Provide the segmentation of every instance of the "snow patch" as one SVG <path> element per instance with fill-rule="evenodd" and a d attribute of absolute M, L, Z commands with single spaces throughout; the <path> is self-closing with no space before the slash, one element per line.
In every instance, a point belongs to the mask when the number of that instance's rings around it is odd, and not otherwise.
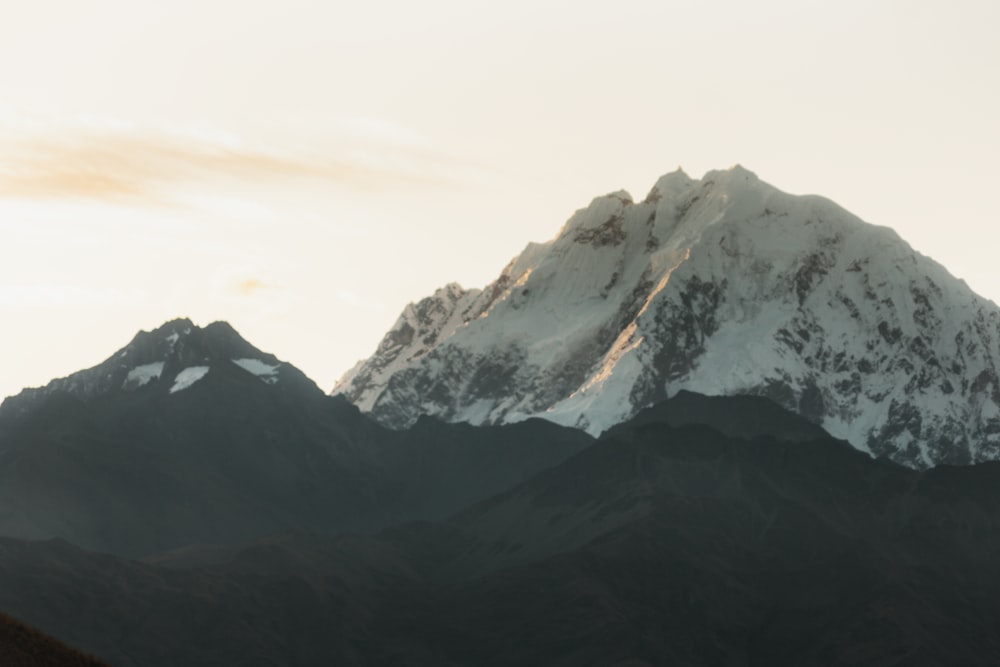
<path fill-rule="evenodd" d="M 231 359 L 231 361 L 235 364 L 250 373 L 258 377 L 264 382 L 268 384 L 274 384 L 278 382 L 278 371 L 280 364 L 274 365 L 267 364 L 262 361 L 251 358 Z"/>
<path fill-rule="evenodd" d="M 122 385 L 122 389 L 136 389 L 145 385 L 161 376 L 165 362 L 161 361 L 138 366 L 130 370 L 125 379 Z"/>
<path fill-rule="evenodd" d="M 209 366 L 195 366 L 186 368 L 179 372 L 175 378 L 174 383 L 170 390 L 171 394 L 181 391 L 188 388 L 207 374 L 209 370 Z"/>

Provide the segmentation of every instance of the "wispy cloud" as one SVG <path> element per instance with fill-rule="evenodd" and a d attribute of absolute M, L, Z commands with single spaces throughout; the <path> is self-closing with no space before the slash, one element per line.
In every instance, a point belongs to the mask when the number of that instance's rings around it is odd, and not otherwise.
<path fill-rule="evenodd" d="M 10 128 L 0 134 L 0 197 L 31 199 L 81 198 L 161 205 L 177 204 L 177 192 L 192 186 L 236 186 L 242 188 L 314 183 L 367 190 L 378 190 L 409 185 L 448 185 L 456 183 L 455 160 L 439 156 L 414 135 L 396 127 L 372 121 L 358 131 L 375 139 L 370 146 L 328 149 L 322 154 L 285 151 L 249 144 L 236 136 L 204 128 L 144 128 L 125 123 L 39 124 Z"/>
<path fill-rule="evenodd" d="M 261 280 L 254 278 L 247 278 L 236 283 L 235 290 L 240 294 L 246 296 L 251 296 L 262 291 L 272 289 L 273 287 Z"/>
<path fill-rule="evenodd" d="M 141 290 L 134 288 L 129 289 L 62 284 L 29 284 L 27 285 L 0 285 L 0 306 L 16 309 L 33 308 L 84 308 L 119 307 L 139 304 L 144 298 Z"/>

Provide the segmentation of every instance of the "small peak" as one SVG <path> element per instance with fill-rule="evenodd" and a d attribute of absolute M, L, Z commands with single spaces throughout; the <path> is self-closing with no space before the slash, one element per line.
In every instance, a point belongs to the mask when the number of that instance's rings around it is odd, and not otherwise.
<path fill-rule="evenodd" d="M 440 299 L 447 299 L 454 301 L 462 297 L 467 291 L 457 282 L 451 282 L 437 289 L 434 293 L 433 297 Z"/>
<path fill-rule="evenodd" d="M 667 173 L 659 178 L 652 188 L 644 201 L 648 203 L 659 201 L 663 197 L 670 197 L 685 191 L 693 185 L 695 181 L 689 177 L 682 167 L 679 166 L 674 172 Z"/>
<path fill-rule="evenodd" d="M 633 198 L 629 192 L 623 189 L 622 189 L 609 193 L 604 198 L 610 198 L 615 199 L 622 203 L 622 204 L 629 205 L 633 203 Z"/>
<path fill-rule="evenodd" d="M 225 321 L 215 321 L 200 329 L 199 341 L 194 347 L 203 349 L 204 353 L 210 357 L 217 356 L 221 358 L 254 357 L 252 356 L 263 354 L 245 339 L 232 325 Z"/>
<path fill-rule="evenodd" d="M 123 350 L 118 353 L 119 357 L 123 359 L 129 356 L 137 350 L 143 350 L 140 356 L 147 357 L 151 348 L 158 348 L 160 344 L 165 343 L 173 347 L 181 337 L 185 337 L 193 331 L 198 329 L 189 318 L 177 318 L 168 321 L 150 331 L 140 330 Z"/>
<path fill-rule="evenodd" d="M 145 364 L 173 359 L 182 359 L 193 363 L 214 356 L 251 356 L 257 351 L 226 321 L 215 321 L 203 327 L 196 326 L 189 318 L 179 318 L 168 322 L 150 332 L 140 331 L 128 346 L 118 354 L 119 363 Z"/>
<path fill-rule="evenodd" d="M 757 179 L 757 175 L 753 172 L 745 168 L 741 164 L 737 163 L 729 168 L 727 171 L 734 176 L 741 176 L 747 178 Z"/>
<path fill-rule="evenodd" d="M 188 333 L 196 327 L 189 318 L 176 318 L 168 321 L 156 328 L 150 333 L 155 335 L 158 334 L 168 335 L 176 333 L 183 334 Z"/>
<path fill-rule="evenodd" d="M 587 230 L 611 224 L 620 224 L 620 219 L 624 209 L 632 205 L 634 200 L 626 190 L 619 190 L 599 197 L 595 197 L 586 208 L 577 210 L 563 226 L 557 235 L 556 239 L 564 237 L 577 238 L 579 230 Z"/>
<path fill-rule="evenodd" d="M 737 163 L 727 169 L 721 170 L 713 170 L 706 173 L 702 180 L 706 181 L 725 182 L 729 183 L 734 182 L 755 182 L 759 180 L 756 174 Z"/>
<path fill-rule="evenodd" d="M 238 332 L 227 321 L 221 320 L 211 322 L 202 329 L 208 334 L 223 335 L 234 335 L 239 336 Z"/>

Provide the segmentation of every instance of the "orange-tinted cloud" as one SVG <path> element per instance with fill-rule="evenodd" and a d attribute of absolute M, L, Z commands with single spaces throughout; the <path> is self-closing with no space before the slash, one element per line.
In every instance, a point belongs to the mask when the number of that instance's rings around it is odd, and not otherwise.
<path fill-rule="evenodd" d="M 237 284 L 236 289 L 238 292 L 246 296 L 250 296 L 262 290 L 268 289 L 271 287 L 259 279 L 250 278 L 242 281 Z"/>
<path fill-rule="evenodd" d="M 0 196 L 36 199 L 64 198 L 68 197 L 131 201 L 136 203 L 166 205 L 171 203 L 170 190 L 187 185 L 237 184 L 242 187 L 310 181 L 362 189 L 380 189 L 407 184 L 447 184 L 451 179 L 446 173 L 454 167 L 446 160 L 409 148 L 381 154 L 310 157 L 288 155 L 169 133 L 88 129 L 0 141 Z"/>

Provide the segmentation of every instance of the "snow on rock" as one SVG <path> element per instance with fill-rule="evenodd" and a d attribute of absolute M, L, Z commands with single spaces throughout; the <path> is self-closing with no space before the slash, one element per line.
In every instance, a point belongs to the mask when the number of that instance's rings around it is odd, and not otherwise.
<path fill-rule="evenodd" d="M 379 394 L 380 380 L 392 375 L 421 357 L 438 342 L 447 339 L 458 329 L 465 326 L 472 320 L 483 315 L 502 288 L 495 288 L 492 294 L 478 290 L 465 290 L 455 282 L 439 289 L 430 297 L 406 306 L 397 321 L 383 339 L 374 357 L 368 362 L 360 362 L 340 379 L 338 386 L 352 384 L 362 388 L 353 399 L 363 410 L 370 410 Z"/>
<path fill-rule="evenodd" d="M 868 224 L 825 198 L 784 194 L 741 166 L 693 179 L 679 170 L 658 180 L 644 201 L 637 203 L 624 191 L 600 197 L 574 214 L 551 242 L 530 244 L 484 290 L 465 290 L 453 284 L 406 308 L 371 358 L 358 363 L 334 388 L 387 426 L 404 427 L 425 412 L 454 422 L 501 423 L 539 416 L 596 433 L 683 389 L 714 395 L 744 393 L 764 395 L 816 422 L 865 451 L 917 467 L 1000 458 L 1000 310 L 932 260 L 914 251 L 893 230 Z"/>
<path fill-rule="evenodd" d="M 154 380 L 158 379 L 162 374 L 165 362 L 159 361 L 138 366 L 129 371 L 122 385 L 122 390 L 127 390 L 136 389 L 145 385 Z"/>
<path fill-rule="evenodd" d="M 177 385 L 178 371 L 195 367 L 224 368 L 233 360 L 253 360 L 247 370 L 259 372 L 261 380 L 268 383 L 276 382 L 279 374 L 270 372 L 272 365 L 284 377 L 296 377 L 297 370 L 253 346 L 226 322 L 214 322 L 202 327 L 194 325 L 188 318 L 170 320 L 151 331 L 139 331 L 124 348 L 118 350 L 100 364 L 53 380 L 43 387 L 28 388 L 0 402 L 0 427 L 6 419 L 20 419 L 43 406 L 54 393 L 65 393 L 85 401 L 121 392 L 131 392 L 143 387 L 156 390 L 142 392 L 151 399 L 161 394 L 168 394 L 172 386 L 177 391 L 191 383 Z M 187 379 L 190 374 L 179 376 Z M 190 376 L 192 382 L 198 379 Z"/>
<path fill-rule="evenodd" d="M 199 380 L 203 378 L 210 370 L 210 366 L 195 366 L 186 368 L 179 372 L 175 378 L 174 383 L 170 390 L 171 394 L 181 391 L 190 387 Z"/>
<path fill-rule="evenodd" d="M 268 364 L 257 359 L 249 358 L 231 359 L 233 363 L 259 378 L 264 382 L 268 384 L 274 384 L 278 382 L 278 371 L 280 364 L 274 365 Z"/>

